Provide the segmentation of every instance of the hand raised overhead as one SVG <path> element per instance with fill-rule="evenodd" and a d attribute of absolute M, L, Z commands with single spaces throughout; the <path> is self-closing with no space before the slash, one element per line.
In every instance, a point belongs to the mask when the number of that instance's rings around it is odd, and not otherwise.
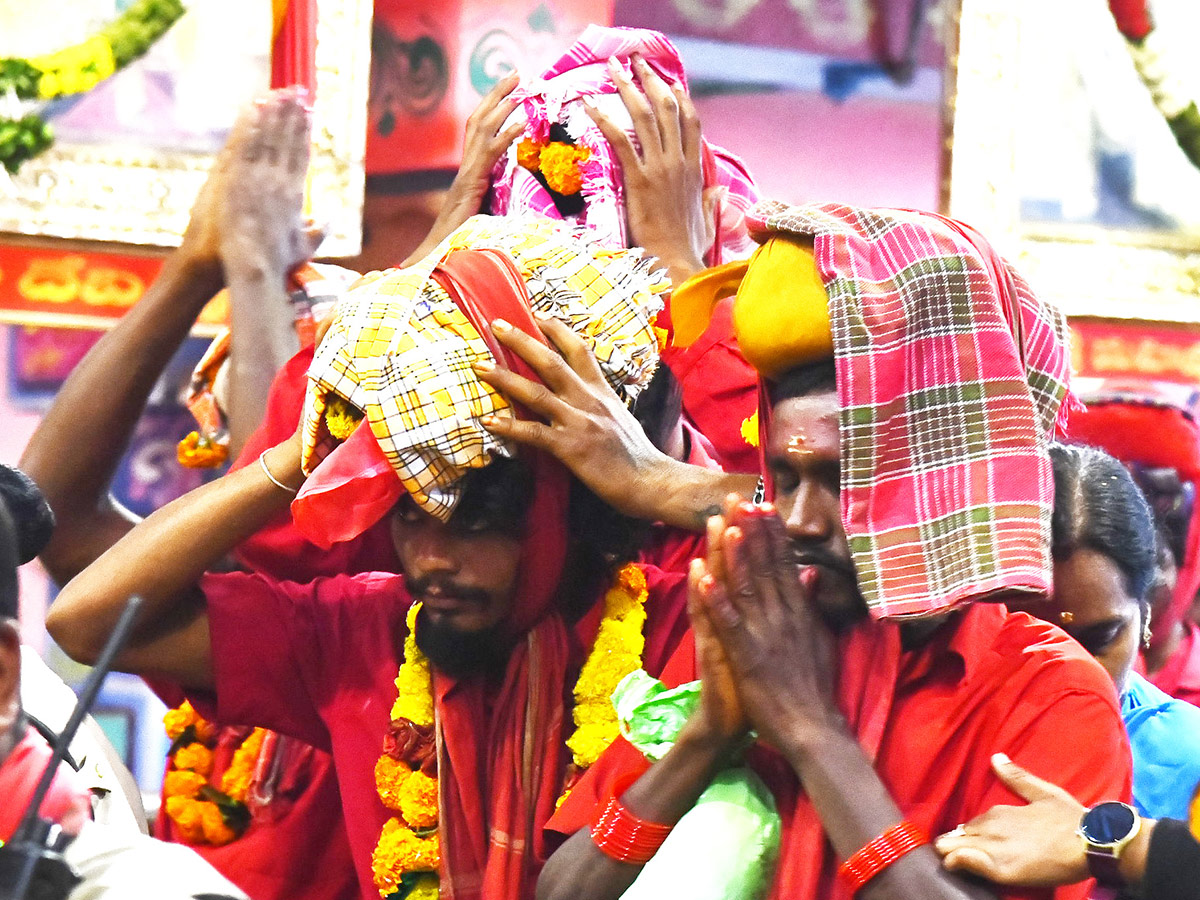
<path fill-rule="evenodd" d="M 538 319 L 539 326 L 558 352 L 505 323 L 492 322 L 493 332 L 503 345 L 523 359 L 541 379 L 540 384 L 486 362 L 475 365 L 478 376 L 512 401 L 524 407 L 539 419 L 489 418 L 482 423 L 496 435 L 534 446 L 555 456 L 604 501 L 631 516 L 655 519 L 654 480 L 663 465 L 673 462 L 653 445 L 638 422 L 607 382 L 587 344 L 566 325 L 554 319 Z"/>
<path fill-rule="evenodd" d="M 621 166 L 626 199 L 629 242 L 656 256 L 666 266 L 675 285 L 704 267 L 703 257 L 715 238 L 715 226 L 704 208 L 700 121 L 690 97 L 682 88 L 669 86 L 647 63 L 635 54 L 632 63 L 636 84 L 617 60 L 609 59 L 609 71 L 633 122 L 636 144 L 623 129 L 586 100 L 588 113 L 608 141 Z"/>
<path fill-rule="evenodd" d="M 422 258 L 469 218 L 480 212 L 489 188 L 492 169 L 525 127 L 524 121 L 517 121 L 505 127 L 505 123 L 521 102 L 512 95 L 519 82 L 519 74 L 514 70 L 499 80 L 467 119 L 462 158 L 459 169 L 443 202 L 441 210 L 425 240 L 405 261 L 405 266 Z"/>

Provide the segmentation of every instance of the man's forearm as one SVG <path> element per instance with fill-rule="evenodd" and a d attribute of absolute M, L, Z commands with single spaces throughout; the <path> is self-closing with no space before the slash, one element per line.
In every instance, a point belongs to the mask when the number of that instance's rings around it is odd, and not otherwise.
<path fill-rule="evenodd" d="M 285 284 L 286 273 L 282 271 L 260 271 L 241 272 L 231 268 L 229 275 L 229 285 L 231 316 L 231 338 L 229 362 L 229 387 L 227 416 L 232 453 L 236 455 L 264 418 L 269 389 L 275 375 L 299 348 L 292 308 L 287 296 Z"/>
<path fill-rule="evenodd" d="M 643 820 L 673 825 L 690 809 L 718 772 L 728 764 L 731 746 L 720 741 L 691 736 L 686 730 L 663 759 L 654 765 L 621 796 L 620 800 L 630 813 Z M 578 900 L 615 900 L 631 885 L 641 871 L 642 865 L 619 862 L 601 852 L 592 841 L 589 829 L 585 828 L 573 835 L 549 860 L 538 882 L 537 895 L 540 900 Z"/>
<path fill-rule="evenodd" d="M 85 662 L 95 657 L 117 620 L 128 595 L 140 595 L 144 602 L 130 647 L 117 662 L 117 669 L 170 675 L 175 665 L 191 676 L 196 672 L 195 660 L 178 660 L 176 655 L 195 650 L 194 641 L 174 647 L 169 637 L 196 619 L 196 586 L 204 573 L 289 504 L 293 494 L 274 484 L 260 466 L 248 466 L 191 492 L 150 515 L 64 588 L 47 614 L 47 630 L 70 656 Z M 298 441 L 294 438 L 268 451 L 267 462 L 274 477 L 290 487 L 298 487 L 304 477 L 300 474 Z M 146 655 L 147 647 L 153 647 L 153 657 Z"/>
<path fill-rule="evenodd" d="M 661 464 L 663 472 L 658 488 L 649 492 L 651 496 L 641 501 L 652 507 L 640 517 L 662 522 L 684 530 L 703 531 L 709 518 L 721 513 L 725 497 L 734 492 L 748 500 L 753 497 L 758 483 L 757 476 L 735 473 L 724 473 L 665 458 Z"/>
<path fill-rule="evenodd" d="M 205 303 L 221 286 L 220 265 L 198 261 L 181 249 L 167 258 L 160 274 L 142 299 L 103 337 L 72 372 L 25 449 L 20 465 L 40 487 L 57 516 L 59 526 L 41 558 L 61 582 L 91 561 L 88 536 L 101 509 L 107 505 L 108 486 L 157 379 L 187 335 Z"/>
<path fill-rule="evenodd" d="M 839 860 L 845 860 L 886 830 L 902 821 L 902 814 L 852 733 L 836 723 L 817 726 L 801 725 L 789 730 L 789 746 L 782 749 L 798 776 L 805 792 L 810 799 Z M 926 845 L 911 852 L 873 878 L 857 895 L 865 900 L 912 900 L 928 898 L 963 900 L 967 898 L 990 898 L 994 895 L 945 871 L 931 846 Z"/>

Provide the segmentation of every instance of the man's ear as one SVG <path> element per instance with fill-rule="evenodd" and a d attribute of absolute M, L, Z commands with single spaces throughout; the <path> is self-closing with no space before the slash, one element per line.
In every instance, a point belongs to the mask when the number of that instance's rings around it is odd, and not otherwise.
<path fill-rule="evenodd" d="M 4 743 L 2 739 L 14 725 L 20 714 L 20 638 L 17 622 L 11 619 L 0 619 L 0 744 Z"/>

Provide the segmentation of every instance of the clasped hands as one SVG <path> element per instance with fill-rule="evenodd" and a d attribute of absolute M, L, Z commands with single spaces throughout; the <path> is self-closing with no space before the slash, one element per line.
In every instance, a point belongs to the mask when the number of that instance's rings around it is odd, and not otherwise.
<path fill-rule="evenodd" d="M 845 727 L 834 702 L 835 642 L 833 634 L 816 613 L 782 521 L 771 504 L 751 504 L 732 494 L 725 502 L 724 514 L 709 519 L 706 558 L 693 560 L 689 576 L 688 608 L 696 643 L 697 667 L 702 679 L 702 704 L 687 727 L 692 733 L 732 743 L 752 727 L 760 737 L 784 753 L 819 736 L 824 730 Z"/>

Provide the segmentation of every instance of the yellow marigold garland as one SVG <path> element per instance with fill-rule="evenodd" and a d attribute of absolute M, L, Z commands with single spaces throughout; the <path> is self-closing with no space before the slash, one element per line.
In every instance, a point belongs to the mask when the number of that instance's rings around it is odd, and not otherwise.
<path fill-rule="evenodd" d="M 185 701 L 180 707 L 168 710 L 163 719 L 166 732 L 173 744 L 163 785 L 163 801 L 166 812 L 189 843 L 219 846 L 231 842 L 241 835 L 250 819 L 245 800 L 266 732 L 256 728 L 235 751 L 229 768 L 223 773 L 221 791 L 215 789 L 208 783 L 213 767 L 213 748 L 217 735 L 216 727 L 199 716 L 189 702 Z"/>
<path fill-rule="evenodd" d="M 432 677 L 429 661 L 417 646 L 415 636 L 416 620 L 420 607 L 419 602 L 410 608 L 406 617 L 408 631 L 404 645 L 404 661 L 399 670 L 395 683 L 397 690 L 397 698 L 390 713 L 393 719 L 407 719 L 419 726 L 432 726 L 434 721 L 434 708 L 432 692 Z"/>
<path fill-rule="evenodd" d="M 340 441 L 344 441 L 349 438 L 363 419 L 363 413 L 351 404 L 339 396 L 330 394 L 327 399 L 325 414 L 325 420 L 327 428 L 331 436 Z"/>
<path fill-rule="evenodd" d="M 579 769 L 589 768 L 604 750 L 619 734 L 617 715 L 610 698 L 620 680 L 641 666 L 644 643 L 645 605 L 648 595 L 644 572 L 632 562 L 620 570 L 615 583 L 604 596 L 605 613 L 594 644 L 574 689 L 575 706 L 573 714 L 576 730 L 566 742 Z"/>
<path fill-rule="evenodd" d="M 588 768 L 619 733 L 617 717 L 610 698 L 618 682 L 628 673 L 641 667 L 648 593 L 644 572 L 632 562 L 621 569 L 604 597 L 604 615 L 596 639 L 574 688 L 576 730 L 567 741 L 576 769 Z M 372 857 L 373 882 L 384 900 L 395 897 L 407 900 L 435 900 L 440 895 L 436 873 L 440 854 L 437 832 L 438 814 L 438 778 L 384 752 L 375 765 L 375 784 L 383 806 L 399 814 L 386 821 Z M 397 697 L 392 709 L 392 720 L 407 720 L 419 728 L 432 728 L 434 720 L 431 666 L 415 641 L 416 620 L 421 604 L 413 604 L 406 617 L 408 631 L 404 646 L 404 659 L 396 679 Z"/>

